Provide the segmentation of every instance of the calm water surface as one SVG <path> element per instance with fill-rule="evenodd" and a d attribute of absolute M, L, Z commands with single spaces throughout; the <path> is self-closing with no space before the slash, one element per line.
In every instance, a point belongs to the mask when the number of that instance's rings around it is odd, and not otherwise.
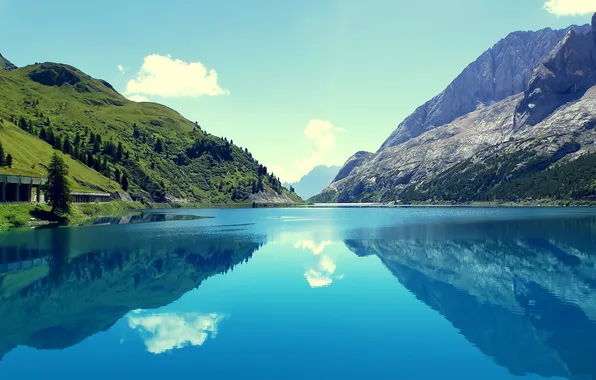
<path fill-rule="evenodd" d="M 596 212 L 588 209 L 501 209 L 453 208 L 345 209 L 300 209 L 172 210 L 132 220 L 103 220 L 97 226 L 21 231 L 0 235 L 0 379 L 498 379 L 596 379 Z"/>

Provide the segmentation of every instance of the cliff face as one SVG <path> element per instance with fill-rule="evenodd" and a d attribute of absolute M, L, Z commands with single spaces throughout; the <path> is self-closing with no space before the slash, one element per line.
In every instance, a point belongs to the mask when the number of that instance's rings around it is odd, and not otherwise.
<path fill-rule="evenodd" d="M 567 163 L 595 152 L 596 100 L 596 59 L 595 33 L 588 26 L 556 31 L 548 29 L 537 32 L 521 32 L 513 33 L 493 47 L 472 64 L 441 94 L 421 107 L 401 124 L 376 154 L 368 156 L 355 165 L 349 160 L 340 172 L 349 173 L 342 178 L 338 177 L 319 198 L 333 202 L 371 202 L 401 200 L 444 200 L 458 201 L 508 199 L 508 194 L 504 194 L 505 198 L 496 198 L 495 189 L 504 181 L 515 179 L 517 175 L 539 172 L 561 162 Z M 464 186 L 483 186 L 487 189 L 471 188 L 466 190 L 467 197 L 453 196 L 454 192 L 443 194 L 439 189 L 459 187 Z M 592 187 L 588 178 L 583 179 L 584 187 L 576 193 L 588 197 Z M 491 159 L 496 162 L 490 167 L 485 167 L 484 162 Z M 465 179 L 459 179 L 461 171 L 467 173 Z M 498 176 L 488 173 L 498 171 Z"/>
<path fill-rule="evenodd" d="M 400 144 L 429 130 L 451 122 L 457 118 L 475 110 L 481 105 L 489 105 L 526 90 L 536 65 L 548 55 L 571 30 L 577 33 L 586 33 L 590 30 L 588 25 L 579 27 L 573 26 L 564 30 L 545 29 L 534 32 L 516 32 L 512 33 L 485 52 L 465 69 L 443 92 L 420 107 L 411 115 L 403 121 L 383 144 L 379 151 Z"/>
<path fill-rule="evenodd" d="M 538 64 L 523 98 L 516 111 L 516 127 L 518 128 L 526 124 L 532 126 L 537 124 L 543 120 L 562 105 L 578 99 L 585 94 L 587 90 L 596 84 L 596 51 L 595 34 L 591 31 L 581 35 L 570 29 L 565 37 L 555 48 L 544 61 Z"/>

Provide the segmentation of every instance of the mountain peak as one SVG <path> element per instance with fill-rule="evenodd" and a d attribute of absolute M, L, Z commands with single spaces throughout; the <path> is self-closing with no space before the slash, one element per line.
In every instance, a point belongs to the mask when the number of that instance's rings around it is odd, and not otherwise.
<path fill-rule="evenodd" d="M 491 47 L 465 68 L 457 78 L 441 93 L 418 108 L 400 124 L 383 144 L 379 151 L 401 144 L 422 134 L 427 131 L 447 124 L 464 115 L 477 109 L 479 105 L 489 105 L 525 91 L 531 79 L 534 69 L 560 42 L 571 29 L 580 34 L 589 33 L 590 29 L 589 25 L 578 26 L 574 25 L 565 29 L 555 30 L 548 28 L 536 31 L 520 31 L 511 33 Z"/>
<path fill-rule="evenodd" d="M 17 66 L 13 64 L 5 58 L 0 53 L 0 70 L 9 71 L 16 69 L 17 69 Z"/>
<path fill-rule="evenodd" d="M 587 90 L 596 85 L 596 40 L 596 13 L 592 19 L 592 31 L 583 34 L 573 30 L 569 30 L 561 41 L 546 58 L 537 66 L 521 101 L 516 111 L 515 124 L 516 128 L 520 128 L 526 125 L 533 126 L 539 123 L 551 114 L 562 105 L 581 98 Z"/>

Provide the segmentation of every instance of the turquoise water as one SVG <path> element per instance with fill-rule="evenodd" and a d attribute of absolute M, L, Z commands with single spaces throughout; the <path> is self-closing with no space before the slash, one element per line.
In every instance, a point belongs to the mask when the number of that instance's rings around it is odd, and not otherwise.
<path fill-rule="evenodd" d="M 101 221 L 90 227 L 31 230 L 0 234 L 0 379 L 431 379 L 596 379 L 596 210 L 557 208 L 516 209 L 446 208 L 292 209 L 167 210 L 167 218 L 154 211 L 152 217 Z"/>

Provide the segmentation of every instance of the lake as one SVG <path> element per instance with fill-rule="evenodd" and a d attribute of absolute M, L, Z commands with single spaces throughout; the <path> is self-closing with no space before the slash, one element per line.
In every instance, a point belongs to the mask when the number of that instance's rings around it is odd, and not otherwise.
<path fill-rule="evenodd" d="M 145 217 L 101 219 L 95 226 L 17 231 L 0 235 L 0 379 L 390 379 L 596 379 L 596 210 L 579 208 L 411 208 L 338 208 L 155 210 Z"/>

